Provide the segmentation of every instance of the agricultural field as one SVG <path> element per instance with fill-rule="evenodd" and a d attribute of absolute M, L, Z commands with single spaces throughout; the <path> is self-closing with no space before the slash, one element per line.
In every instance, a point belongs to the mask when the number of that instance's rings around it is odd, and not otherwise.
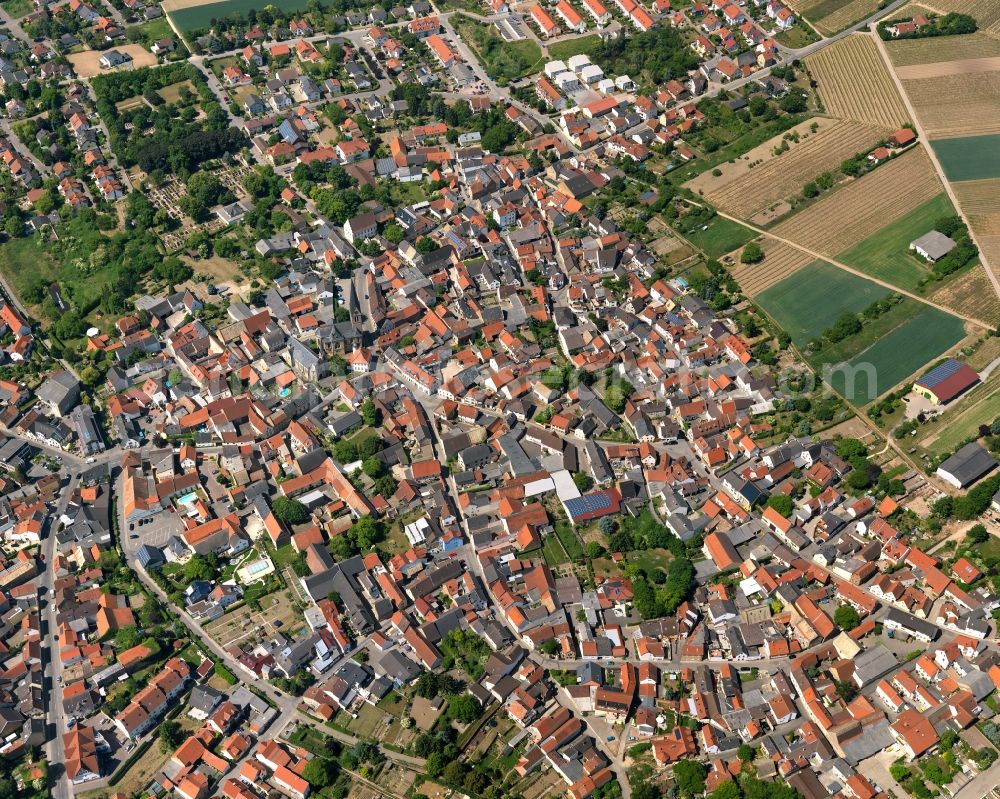
<path fill-rule="evenodd" d="M 987 274 L 985 266 L 975 265 L 942 283 L 928 295 L 928 299 L 936 303 L 971 317 L 995 324 L 1000 318 L 1000 300 Z"/>
<path fill-rule="evenodd" d="M 813 260 L 811 256 L 787 244 L 764 236 L 760 244 L 765 256 L 763 260 L 756 264 L 745 264 L 737 263 L 729 269 L 745 293 L 752 298 L 779 282 L 793 275 Z"/>
<path fill-rule="evenodd" d="M 980 135 L 934 141 L 932 146 L 944 172 L 950 181 L 954 182 L 1000 178 L 1000 135 Z"/>
<path fill-rule="evenodd" d="M 894 65 L 900 67 L 955 61 L 959 59 L 974 59 L 1000 56 L 1000 38 L 979 31 L 973 34 L 956 36 L 943 36 L 885 42 L 885 46 Z"/>
<path fill-rule="evenodd" d="M 1000 214 L 1000 177 L 992 179 L 976 180 L 968 180 L 955 183 L 953 189 L 958 200 L 964 211 L 971 217 L 983 215 Z"/>
<path fill-rule="evenodd" d="M 837 117 L 896 128 L 910 121 L 906 109 L 878 51 L 875 41 L 868 35 L 854 34 L 806 58 L 805 63 L 818 85 L 818 92 L 827 113 Z"/>
<path fill-rule="evenodd" d="M 217 0 L 211 3 L 204 0 L 164 0 L 161 5 L 164 11 L 183 34 L 200 29 L 208 28 L 211 20 L 239 14 L 245 16 L 251 9 L 260 10 L 271 4 L 265 0 Z M 309 0 L 283 0 L 280 5 L 283 12 L 305 11 Z"/>
<path fill-rule="evenodd" d="M 835 370 L 831 376 L 831 386 L 849 401 L 859 405 L 867 404 L 921 370 L 930 362 L 954 346 L 966 336 L 963 321 L 930 306 L 924 309 L 862 351 L 848 362 L 850 369 Z"/>
<path fill-rule="evenodd" d="M 974 56 L 962 53 L 962 57 L 950 60 L 930 62 L 898 67 L 896 71 L 898 77 L 902 80 L 911 80 L 988 72 L 1000 69 L 1000 56 L 995 55 L 983 56 Z"/>
<path fill-rule="evenodd" d="M 708 258 L 718 258 L 741 247 L 757 235 L 754 231 L 738 223 L 716 215 L 707 225 L 704 230 L 700 229 L 685 235 L 687 239 L 693 246 L 704 251 Z"/>
<path fill-rule="evenodd" d="M 828 35 L 838 32 L 871 15 L 878 9 L 878 0 L 793 0 L 789 4 L 796 12 L 803 16 L 822 33 Z"/>
<path fill-rule="evenodd" d="M 777 136 L 754 150 L 749 161 L 739 160 L 735 168 L 720 167 L 721 176 L 713 176 L 709 171 L 684 185 L 701 193 L 715 205 L 734 215 L 750 219 L 785 199 L 801 192 L 803 185 L 822 172 L 836 169 L 846 159 L 858 153 L 871 150 L 887 133 L 887 129 L 853 122 L 824 120 L 825 124 L 814 134 L 809 133 L 806 125 L 804 133 L 798 133 L 800 141 L 788 140 L 788 151 L 776 156 L 772 152 L 785 138 Z"/>
<path fill-rule="evenodd" d="M 1000 133 L 1000 71 L 989 71 L 904 80 L 903 85 L 928 137 L 932 138 L 943 138 Z"/>
<path fill-rule="evenodd" d="M 823 261 L 813 261 L 790 276 L 771 286 L 756 297 L 756 301 L 792 338 L 796 345 L 804 346 L 818 337 L 844 312 L 859 312 L 875 301 L 888 295 L 890 291 L 882 286 L 847 272 Z"/>
<path fill-rule="evenodd" d="M 837 256 L 837 260 L 857 269 L 871 276 L 910 291 L 916 290 L 921 279 L 931 274 L 925 261 L 909 251 L 909 243 L 933 229 L 935 220 L 956 213 L 947 195 L 943 192 Z"/>
<path fill-rule="evenodd" d="M 915 148 L 840 189 L 776 226 L 773 233 L 819 253 L 831 257 L 852 247 L 875 233 L 887 224 L 906 215 L 941 192 L 942 187 L 923 148 Z M 904 185 L 907 191 L 899 190 Z"/>

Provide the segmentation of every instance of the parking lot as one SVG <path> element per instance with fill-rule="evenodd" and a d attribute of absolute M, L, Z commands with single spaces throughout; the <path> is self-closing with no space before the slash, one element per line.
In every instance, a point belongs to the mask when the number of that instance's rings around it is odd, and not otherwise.
<path fill-rule="evenodd" d="M 182 531 L 180 520 L 177 513 L 166 510 L 146 518 L 125 524 L 123 545 L 127 552 L 134 552 L 143 544 L 162 548 L 174 536 L 178 536 Z"/>

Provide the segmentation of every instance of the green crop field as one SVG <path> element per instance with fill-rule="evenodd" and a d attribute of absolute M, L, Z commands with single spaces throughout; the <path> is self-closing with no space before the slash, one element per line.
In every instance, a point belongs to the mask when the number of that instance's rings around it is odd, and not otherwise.
<path fill-rule="evenodd" d="M 684 236 L 696 247 L 703 250 L 709 258 L 717 258 L 738 248 L 755 238 L 757 234 L 752 230 L 738 223 L 722 217 L 716 216 L 708 224 L 705 230 L 697 230 Z"/>
<path fill-rule="evenodd" d="M 935 140 L 931 144 L 948 179 L 952 181 L 974 180 L 1000 177 L 1000 134 L 972 136 Z"/>
<path fill-rule="evenodd" d="M 814 261 L 758 295 L 756 301 L 792 338 L 797 345 L 802 346 L 815 339 L 835 322 L 841 314 L 848 311 L 859 312 L 876 300 L 890 294 L 889 290 L 867 280 L 856 276 L 823 261 Z"/>
<path fill-rule="evenodd" d="M 909 251 L 909 243 L 933 229 L 935 220 L 956 213 L 947 195 L 942 193 L 901 218 L 891 223 L 858 244 L 837 256 L 837 260 L 875 277 L 907 290 L 915 290 L 921 278 L 929 274 L 930 270 L 922 260 Z"/>
<path fill-rule="evenodd" d="M 861 352 L 848 362 L 849 368 L 834 371 L 831 376 L 831 386 L 845 398 L 859 405 L 864 405 L 890 390 L 960 341 L 965 335 L 963 320 L 934 308 L 926 307 L 909 320 L 875 342 L 872 346 Z"/>
<path fill-rule="evenodd" d="M 266 0 L 218 0 L 218 1 L 169 10 L 167 14 L 178 28 L 184 33 L 210 27 L 212 19 L 220 19 L 238 14 L 244 16 L 251 10 L 260 11 L 268 5 L 274 5 Z M 308 0 L 282 0 L 280 7 L 283 12 L 293 12 L 306 11 L 308 4 Z"/>

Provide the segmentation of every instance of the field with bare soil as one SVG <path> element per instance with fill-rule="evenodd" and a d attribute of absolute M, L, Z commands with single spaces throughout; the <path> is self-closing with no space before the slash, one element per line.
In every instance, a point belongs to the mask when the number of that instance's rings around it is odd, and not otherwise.
<path fill-rule="evenodd" d="M 66 57 L 77 77 L 88 78 L 107 72 L 154 66 L 157 62 L 157 57 L 138 44 L 123 44 L 116 46 L 116 49 L 131 56 L 133 60 L 131 66 L 124 66 L 109 70 L 101 69 L 100 60 L 105 51 L 90 50 L 78 53 L 70 53 Z"/>
<path fill-rule="evenodd" d="M 1000 133 L 1000 71 L 942 75 L 938 77 L 904 80 L 904 86 L 927 135 L 932 138 L 946 138 Z"/>
<path fill-rule="evenodd" d="M 775 227 L 773 233 L 828 256 L 833 257 L 867 238 L 883 227 L 939 194 L 942 187 L 924 150 L 916 147 L 858 180 L 847 185 Z M 904 185 L 907 191 L 899 190 Z"/>
<path fill-rule="evenodd" d="M 907 112 L 871 36 L 866 34 L 853 34 L 805 59 L 806 64 L 817 83 L 819 95 L 827 112 L 833 116 L 895 128 L 909 121 Z"/>

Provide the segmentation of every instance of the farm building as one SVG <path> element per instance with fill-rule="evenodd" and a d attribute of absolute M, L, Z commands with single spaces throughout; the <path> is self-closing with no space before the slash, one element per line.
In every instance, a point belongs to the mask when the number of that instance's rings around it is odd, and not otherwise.
<path fill-rule="evenodd" d="M 936 472 L 937 476 L 957 488 L 964 488 L 990 472 L 998 465 L 997 461 L 984 449 L 978 444 L 974 442 L 966 445 L 940 465 Z"/>
<path fill-rule="evenodd" d="M 968 366 L 953 359 L 948 359 L 918 379 L 914 384 L 914 390 L 935 404 L 946 404 L 979 382 L 979 375 Z"/>
<path fill-rule="evenodd" d="M 920 256 L 929 261 L 935 262 L 949 253 L 957 245 L 952 239 L 936 230 L 932 230 L 910 243 L 909 249 L 917 252 Z"/>

